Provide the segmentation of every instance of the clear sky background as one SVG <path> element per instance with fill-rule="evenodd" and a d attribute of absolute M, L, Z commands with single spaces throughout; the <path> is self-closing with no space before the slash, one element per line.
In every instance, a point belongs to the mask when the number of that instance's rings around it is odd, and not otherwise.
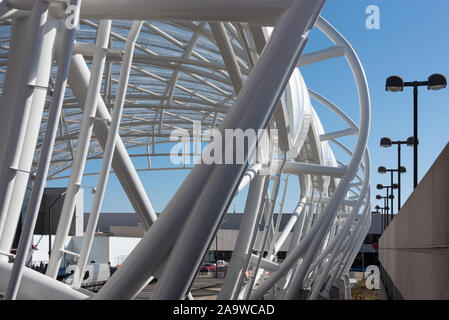
<path fill-rule="evenodd" d="M 385 79 L 391 75 L 400 75 L 405 81 L 424 80 L 433 73 L 442 73 L 449 77 L 449 20 L 447 16 L 449 9 L 449 0 L 328 0 L 321 15 L 338 29 L 353 45 L 364 67 L 370 90 L 372 106 L 371 128 L 369 142 L 371 161 L 372 206 L 384 204 L 374 199 L 378 192 L 375 188 L 376 184 L 381 183 L 386 185 L 390 183 L 390 176 L 377 174 L 377 167 L 381 165 L 391 168 L 397 168 L 397 147 L 386 149 L 379 146 L 380 137 L 389 136 L 394 140 L 404 140 L 413 134 L 413 99 L 412 88 L 407 88 L 401 93 L 385 92 Z M 423 86 L 419 92 L 419 180 L 424 176 L 449 140 L 449 88 L 438 91 L 429 91 Z M 322 94 L 339 106 L 357 122 L 359 118 L 357 93 L 352 75 L 344 58 L 338 58 L 301 68 L 308 87 Z M 140 176 L 155 210 L 161 212 L 189 172 L 187 171 L 161 171 L 159 172 L 141 172 Z M 103 206 L 102 212 L 134 212 L 115 175 L 111 174 Z M 413 189 L 413 150 L 403 145 L 402 152 L 402 165 L 407 168 L 407 173 L 402 176 L 402 203 L 404 204 Z M 326 131 L 341 130 L 344 125 L 318 104 L 313 103 L 322 121 Z M 315 28 L 311 33 L 305 53 L 329 47 L 331 43 Z M 365 25 L 365 21 L 368 16 L 365 12 L 368 5 L 377 5 L 380 10 L 380 30 L 368 30 Z M 285 212 L 292 212 L 298 200 L 298 186 L 297 179 L 291 179 L 292 183 L 288 188 Z M 242 192 L 231 205 L 229 211 L 243 212 L 247 192 Z M 94 196 L 86 189 L 85 196 L 85 211 L 89 211 Z M 91 172 L 100 167 L 101 161 L 90 161 L 86 168 L 86 172 Z M 83 184 L 93 186 L 97 183 L 97 175 L 83 178 Z M 50 181 L 48 186 L 67 186 L 67 179 Z M 136 167 L 143 167 L 142 159 L 134 160 Z M 354 139 L 346 138 L 341 140 L 349 145 L 353 144 Z M 153 166 L 164 166 L 158 159 L 153 159 Z M 335 150 L 337 157 L 342 154 Z"/>

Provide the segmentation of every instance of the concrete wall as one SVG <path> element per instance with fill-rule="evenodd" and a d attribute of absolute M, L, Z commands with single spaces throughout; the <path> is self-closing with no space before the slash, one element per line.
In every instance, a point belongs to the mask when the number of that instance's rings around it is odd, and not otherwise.
<path fill-rule="evenodd" d="M 449 144 L 448 144 L 392 222 L 379 240 L 379 258 L 383 268 L 392 283 L 403 299 L 449 299 Z"/>

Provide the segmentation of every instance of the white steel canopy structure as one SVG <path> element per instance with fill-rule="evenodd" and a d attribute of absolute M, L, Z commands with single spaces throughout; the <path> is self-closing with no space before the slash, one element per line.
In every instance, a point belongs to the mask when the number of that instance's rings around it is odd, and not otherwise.
<path fill-rule="evenodd" d="M 370 121 L 370 103 L 368 87 L 361 63 L 349 42 L 319 14 L 326 0 L 74 0 L 68 1 L 8 0 L 0 2 L 2 83 L 0 151 L 0 293 L 7 299 L 132 299 L 155 277 L 159 280 L 151 299 L 190 299 L 190 287 L 231 201 L 244 187 L 249 188 L 239 234 L 218 299 L 317 299 L 319 295 L 328 297 L 331 286 L 345 278 L 371 224 L 369 190 L 369 156 L 366 148 Z M 97 294 L 87 293 L 80 289 L 110 172 L 116 174 L 146 232 L 139 244 Z M 354 77 L 358 93 L 359 121 L 352 121 L 344 111 L 320 94 L 308 88 L 298 68 L 335 57 L 345 57 Z M 62 211 L 45 276 L 25 266 L 44 187 L 48 179 L 69 178 Z M 229 164 L 200 162 L 190 166 L 174 165 L 166 146 L 174 145 L 173 132 L 185 132 L 182 143 L 212 144 L 216 133 L 226 137 L 226 130 L 258 132 L 268 128 L 270 139 L 260 147 L 250 140 L 240 153 L 237 145 L 224 140 L 219 149 L 225 154 L 229 148 L 243 159 Z M 84 175 L 86 161 L 102 159 L 99 177 L 81 252 L 71 253 L 65 249 L 77 193 Z M 138 176 L 138 171 L 190 169 L 188 176 L 158 218 Z M 298 204 L 286 227 L 280 232 L 279 221 L 273 220 L 276 202 L 280 202 L 281 215 L 288 181 L 295 175 L 299 182 Z M 63 253 L 76 255 L 78 262 L 73 283 L 70 287 L 56 280 Z M 313 101 L 325 106 L 348 127 L 326 133 L 313 105 Z M 311 28 L 317 28 L 334 43 L 332 47 L 302 55 Z M 16 256 L 10 253 L 27 186 L 31 178 L 32 190 Z M 280 263 L 274 258 L 290 234 L 291 240 L 285 261 Z M 143 157 L 148 160 L 147 168 L 135 169 L 131 158 Z M 347 147 L 338 138 L 355 135 L 354 147 Z M 330 146 L 348 154 L 348 161 L 338 160 Z M 164 158 L 165 167 L 153 167 L 150 161 L 156 157 Z M 198 156 L 202 150 L 193 149 L 183 157 Z M 261 228 L 262 239 L 256 241 L 257 230 Z M 253 270 L 249 279 L 244 279 L 248 269 Z"/>

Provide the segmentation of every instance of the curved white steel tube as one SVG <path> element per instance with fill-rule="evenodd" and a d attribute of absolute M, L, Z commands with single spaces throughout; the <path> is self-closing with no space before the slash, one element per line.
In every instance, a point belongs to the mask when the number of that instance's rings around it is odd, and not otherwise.
<path fill-rule="evenodd" d="M 355 76 L 358 91 L 360 108 L 360 121 L 359 132 L 353 156 L 347 168 L 348 172 L 341 180 L 335 192 L 333 201 L 328 204 L 324 212 L 319 216 L 317 221 L 305 238 L 286 260 L 282 263 L 280 271 L 275 273 L 267 280 L 258 287 L 251 296 L 251 299 L 260 299 L 276 282 L 280 280 L 297 261 L 304 252 L 306 246 L 313 245 L 313 249 L 319 247 L 319 241 L 313 241 L 312 235 L 316 235 L 315 240 L 323 236 L 334 217 L 349 187 L 350 182 L 355 175 L 357 171 L 367 144 L 370 122 L 370 103 L 369 92 L 364 71 L 356 54 L 349 42 L 340 34 L 326 21 L 320 16 L 315 25 L 327 35 L 337 44 L 345 47 L 346 56 Z M 302 282 L 302 276 L 307 270 L 303 267 L 301 272 L 297 278 L 301 278 Z M 315 251 L 309 247 L 308 252 Z M 296 296 L 297 290 L 294 294 Z M 361 205 L 361 199 L 359 205 Z"/>
<path fill-rule="evenodd" d="M 55 278 L 73 212 L 73 196 L 80 184 L 88 152 L 92 150 L 92 159 L 100 159 L 103 146 L 104 157 L 86 234 L 75 274 L 74 288 L 80 287 L 82 271 L 87 262 L 112 163 L 128 196 L 147 231 L 143 238 L 94 299 L 133 299 L 154 275 L 159 280 L 152 299 L 184 299 L 228 206 L 237 193 L 250 184 L 245 211 L 230 266 L 219 299 L 252 298 L 297 299 L 301 290 L 310 290 L 309 299 L 315 299 L 319 294 L 326 295 L 335 280 L 346 274 L 370 226 L 369 204 L 369 156 L 366 148 L 370 121 L 370 99 L 365 75 L 357 55 L 347 40 L 318 14 L 325 0 L 275 0 L 217 2 L 203 8 L 205 0 L 168 2 L 160 0 L 114 0 L 101 12 L 97 9 L 106 0 L 84 0 L 80 16 L 108 20 L 107 25 L 85 21 L 87 26 L 98 32 L 97 50 L 87 43 L 77 43 L 72 61 L 70 86 L 75 97 L 64 99 L 65 115 L 71 117 L 71 126 L 81 118 L 69 114 L 81 102 L 84 112 L 77 152 L 73 163 L 55 146 L 54 163 L 59 163 L 49 175 L 53 176 L 72 166 L 71 178 L 47 274 Z M 168 128 L 186 128 L 186 121 L 193 121 L 194 115 L 208 128 L 253 129 L 268 128 L 279 130 L 279 141 L 273 140 L 263 154 L 264 160 L 247 169 L 248 163 L 235 165 L 196 165 L 157 220 L 126 150 L 146 145 L 147 158 L 154 156 L 157 143 L 166 143 Z M 338 56 L 345 56 L 356 81 L 360 112 L 359 126 L 329 100 L 307 87 L 297 66 L 307 65 Z M 178 50 L 184 50 L 183 57 L 171 57 L 137 41 L 138 32 L 143 22 L 120 22 L 130 30 L 127 38 L 119 32 L 110 32 L 112 18 L 164 17 L 172 28 L 180 28 L 191 35 L 190 42 L 184 43 L 159 26 L 146 23 L 145 36 L 156 35 Z M 52 288 L 64 299 L 86 299 L 87 295 L 25 268 L 21 287 L 17 290 L 19 298 L 53 298 Z M 274 210 L 283 175 L 297 175 L 300 186 L 299 203 L 284 229 L 280 231 L 282 208 L 274 223 Z M 300 57 L 309 31 L 314 24 L 334 42 L 335 46 Z M 327 133 L 309 99 L 317 100 L 344 121 L 348 128 Z M 99 94 L 105 58 L 122 64 L 121 81 L 111 78 L 111 72 L 106 72 L 104 104 Z M 223 60 L 210 59 L 194 47 L 201 36 L 218 48 Z M 233 12 L 234 21 L 277 23 L 274 30 L 237 23 L 215 23 Z M 142 77 L 148 77 L 166 86 L 165 93 L 154 92 L 140 82 Z M 336 160 L 330 142 L 349 154 L 349 165 Z M 273 261 L 290 234 L 291 239 L 286 259 L 281 263 Z M 126 42 L 126 50 L 107 49 L 106 41 L 110 33 L 112 41 Z M 335 139 L 350 135 L 356 136 L 355 147 L 351 150 Z M 23 10 L 31 9 L 35 2 L 10 0 L 10 6 Z M 3 279 L 13 278 L 9 264 L 3 259 L 0 270 Z M 86 80 L 89 70 L 81 54 L 93 58 L 91 81 Z M 66 139 L 71 145 L 74 134 L 65 125 L 65 134 L 55 139 Z M 115 89 L 114 116 L 106 112 Z M 174 73 L 168 78 L 145 65 Z M 265 225 L 256 249 L 255 243 L 261 221 Z M 248 268 L 252 268 L 252 275 L 245 286 L 244 277 Z M 97 128 L 95 143 L 90 142 L 94 123 Z M 211 21 L 212 30 L 205 21 L 198 25 L 188 20 Z M 283 207 L 288 179 L 286 180 L 281 202 Z M 246 162 L 254 146 L 250 144 L 245 158 Z M 20 261 L 28 246 L 22 243 Z M 133 47 L 144 52 L 134 56 Z M 251 15 L 243 9 L 248 7 L 254 8 Z M 181 80 L 181 72 L 192 78 Z M 26 236 L 30 239 L 32 233 L 27 226 Z M 151 14 L 138 8 L 152 8 Z M 51 13 L 59 14 L 58 4 Z M 274 151 L 279 143 L 282 150 Z M 130 10 L 116 11 L 125 7 Z"/>

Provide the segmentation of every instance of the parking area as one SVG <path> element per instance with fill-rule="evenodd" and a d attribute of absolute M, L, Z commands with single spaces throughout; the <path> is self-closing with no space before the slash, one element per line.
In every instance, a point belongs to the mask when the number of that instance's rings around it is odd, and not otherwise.
<path fill-rule="evenodd" d="M 195 300 L 215 300 L 222 285 L 224 278 L 216 278 L 211 275 L 205 276 L 206 275 L 201 275 L 196 278 L 192 287 L 191 292 Z M 134 299 L 139 300 L 148 300 L 151 296 L 153 291 L 156 286 L 156 283 L 152 283 L 142 290 L 142 292 Z"/>

